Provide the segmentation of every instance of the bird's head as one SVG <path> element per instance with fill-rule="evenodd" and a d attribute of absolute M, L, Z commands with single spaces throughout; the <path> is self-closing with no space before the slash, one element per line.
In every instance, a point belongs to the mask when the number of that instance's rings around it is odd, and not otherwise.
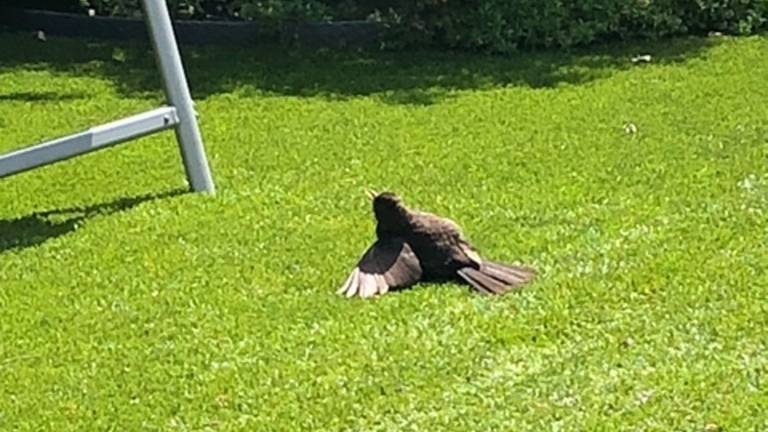
<path fill-rule="evenodd" d="M 377 231 L 399 232 L 407 224 L 409 211 L 400 197 L 393 193 L 389 192 L 383 192 L 379 193 L 369 190 L 367 193 L 372 202 L 374 214 L 378 224 Z"/>

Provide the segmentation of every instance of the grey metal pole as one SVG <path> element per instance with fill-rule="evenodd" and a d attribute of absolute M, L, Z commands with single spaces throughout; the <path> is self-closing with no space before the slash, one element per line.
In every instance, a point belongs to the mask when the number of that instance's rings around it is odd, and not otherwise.
<path fill-rule="evenodd" d="M 166 94 L 169 104 L 176 108 L 180 122 L 175 128 L 176 136 L 179 143 L 187 177 L 193 191 L 215 193 L 215 188 L 208 164 L 192 101 L 167 7 L 165 0 L 142 0 L 145 17 L 158 64 L 162 77 Z"/>
<path fill-rule="evenodd" d="M 0 156 L 0 178 L 12 175 L 80 155 L 105 148 L 123 142 L 176 126 L 179 121 L 174 107 L 163 107 L 92 128 L 88 130 L 1 155 Z"/>

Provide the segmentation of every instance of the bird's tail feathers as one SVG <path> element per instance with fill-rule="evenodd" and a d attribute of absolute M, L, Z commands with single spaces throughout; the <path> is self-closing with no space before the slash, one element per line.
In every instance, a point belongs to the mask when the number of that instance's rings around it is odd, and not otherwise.
<path fill-rule="evenodd" d="M 471 267 L 466 267 L 458 271 L 459 275 L 474 288 L 479 292 L 486 294 L 504 294 L 511 291 L 515 291 L 535 277 L 535 270 L 524 266 L 503 264 L 490 261 L 484 261 L 478 270 Z"/>

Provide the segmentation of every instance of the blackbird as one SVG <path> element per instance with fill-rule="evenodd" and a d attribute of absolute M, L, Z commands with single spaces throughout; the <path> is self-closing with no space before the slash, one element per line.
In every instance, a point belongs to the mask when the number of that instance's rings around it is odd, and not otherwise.
<path fill-rule="evenodd" d="M 533 279 L 535 272 L 532 268 L 483 260 L 472 245 L 465 239 L 459 226 L 451 220 L 428 213 L 409 209 L 398 196 L 390 192 L 369 192 L 377 224 L 376 229 L 377 240 L 369 247 L 338 292 L 349 297 L 357 295 L 364 298 L 385 294 L 391 289 L 407 287 L 421 281 L 446 282 L 450 281 L 467 283 L 481 294 L 502 294 L 512 291 Z"/>

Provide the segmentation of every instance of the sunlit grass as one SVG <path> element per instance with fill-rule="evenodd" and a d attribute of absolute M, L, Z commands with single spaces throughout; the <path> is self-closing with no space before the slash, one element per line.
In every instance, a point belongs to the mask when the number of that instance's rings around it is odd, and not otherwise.
<path fill-rule="evenodd" d="M 768 228 L 768 85 L 768 38 L 692 39 L 494 58 L 456 53 L 300 53 L 273 49 L 186 49 L 184 53 L 219 194 L 214 197 L 183 193 L 185 181 L 173 134 L 166 133 L 0 181 L 0 429 L 55 430 L 144 429 L 345 430 L 706 430 L 762 430 L 767 428 Z M 26 35 L 0 34 L 0 151 L 17 148 L 160 105 L 157 75 L 146 48 L 54 38 L 41 45 Z M 453 217 L 487 257 L 529 263 L 540 269 L 540 279 L 518 295 L 488 299 L 455 285 L 421 287 L 370 301 L 349 301 L 333 294 L 374 234 L 364 188 L 393 189 L 415 207 Z M 631 56 L 649 52 L 651 64 L 633 65 Z"/>

